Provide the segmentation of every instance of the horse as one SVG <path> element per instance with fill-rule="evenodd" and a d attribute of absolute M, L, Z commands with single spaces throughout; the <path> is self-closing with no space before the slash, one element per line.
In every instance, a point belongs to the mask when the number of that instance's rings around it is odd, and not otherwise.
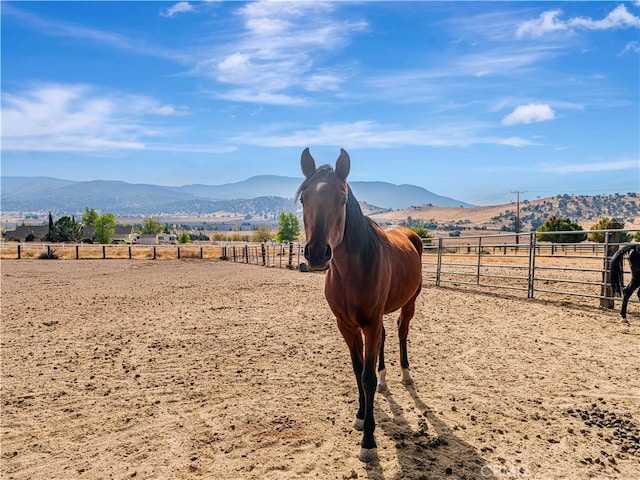
<path fill-rule="evenodd" d="M 416 299 L 422 288 L 422 240 L 415 232 L 405 227 L 397 227 L 389 231 L 382 230 L 374 221 L 364 215 L 346 180 L 350 170 L 350 157 L 342 148 L 334 168 L 326 164 L 318 168 L 307 147 L 301 154 L 301 168 L 305 178 L 295 195 L 302 203 L 304 228 L 307 242 L 303 253 L 311 271 L 325 271 L 325 297 L 337 321 L 337 326 L 349 349 L 359 394 L 359 406 L 353 426 L 356 430 L 363 431 L 359 459 L 365 463 L 377 459 L 377 445 L 375 441 L 374 398 L 376 390 L 383 392 L 387 390 L 384 348 L 386 334 L 383 322 L 384 314 L 401 310 L 397 320 L 402 378 L 403 385 L 412 385 L 407 352 L 407 339 L 410 321 L 414 315 Z M 378 360 L 378 377 L 374 368 Z"/>
<path fill-rule="evenodd" d="M 626 317 L 627 305 L 630 298 L 634 291 L 640 287 L 640 244 L 628 244 L 617 250 L 611 258 L 610 265 L 610 282 L 614 295 L 623 297 L 620 315 L 623 322 L 628 324 Z M 630 283 L 624 288 L 623 267 L 623 259 L 627 255 L 631 271 L 632 277 Z M 640 290 L 638 290 L 638 296 L 640 300 Z"/>

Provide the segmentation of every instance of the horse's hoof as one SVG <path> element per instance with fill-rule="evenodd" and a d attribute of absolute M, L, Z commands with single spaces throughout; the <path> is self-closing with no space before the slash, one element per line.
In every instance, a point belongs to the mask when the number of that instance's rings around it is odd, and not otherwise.
<path fill-rule="evenodd" d="M 378 459 L 377 448 L 367 449 L 362 447 L 360 453 L 358 457 L 360 461 L 367 463 Z"/>
<path fill-rule="evenodd" d="M 621 318 L 621 322 L 628 327 L 630 326 L 630 325 L 629 321 L 625 318 Z"/>
<path fill-rule="evenodd" d="M 386 383 L 384 384 L 378 383 L 377 388 L 377 392 L 379 393 L 383 393 L 388 391 L 389 390 L 387 385 Z"/>
<path fill-rule="evenodd" d="M 358 431 L 363 431 L 364 429 L 364 419 L 360 419 L 356 417 L 356 418 L 353 424 L 354 429 L 355 429 Z"/>

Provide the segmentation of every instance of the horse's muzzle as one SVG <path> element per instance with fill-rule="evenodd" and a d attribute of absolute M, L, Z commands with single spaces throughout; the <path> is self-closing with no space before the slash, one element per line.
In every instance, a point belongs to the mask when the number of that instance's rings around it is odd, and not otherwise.
<path fill-rule="evenodd" d="M 307 244 L 304 248 L 304 256 L 308 263 L 310 271 L 321 271 L 329 269 L 329 262 L 332 257 L 332 251 L 330 245 L 326 244 Z"/>

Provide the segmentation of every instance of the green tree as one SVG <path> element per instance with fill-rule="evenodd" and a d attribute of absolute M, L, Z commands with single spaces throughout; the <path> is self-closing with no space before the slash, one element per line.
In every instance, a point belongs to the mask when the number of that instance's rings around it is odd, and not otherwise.
<path fill-rule="evenodd" d="M 555 216 L 551 216 L 536 230 L 539 232 L 560 232 L 583 231 L 582 227 L 576 222 L 572 221 L 568 218 L 562 218 Z M 587 233 L 576 234 L 564 233 L 542 233 L 537 235 L 537 241 L 547 241 L 555 243 L 579 243 L 587 239 Z"/>
<path fill-rule="evenodd" d="M 165 225 L 163 225 L 157 220 L 152 217 L 148 217 L 144 219 L 143 233 L 152 234 L 157 234 L 165 232 Z"/>
<path fill-rule="evenodd" d="M 187 232 L 182 232 L 178 237 L 178 242 L 182 244 L 191 242 L 191 237 L 189 233 Z"/>
<path fill-rule="evenodd" d="M 94 208 L 85 207 L 85 210 L 82 217 L 82 223 L 86 226 L 96 226 L 96 221 L 99 216 L 97 212 Z"/>
<path fill-rule="evenodd" d="M 74 217 L 64 216 L 54 222 L 51 213 L 49 213 L 49 230 L 45 238 L 48 242 L 78 242 L 82 239 L 83 229 L 81 225 L 76 222 Z"/>
<path fill-rule="evenodd" d="M 598 222 L 590 227 L 590 230 L 599 230 L 624 229 L 624 222 L 619 220 L 615 218 L 610 218 L 604 217 L 600 219 L 599 218 Z M 604 243 L 606 239 L 606 234 L 602 231 L 598 232 L 589 233 L 588 240 L 599 243 Z M 630 241 L 630 235 L 625 232 L 621 232 L 620 241 L 625 242 Z"/>
<path fill-rule="evenodd" d="M 94 235 L 97 243 L 108 244 L 112 242 L 112 239 L 115 232 L 116 221 L 115 217 L 113 213 L 106 213 L 96 218 L 95 231 Z"/>
<path fill-rule="evenodd" d="M 272 236 L 270 227 L 266 225 L 263 225 L 256 228 L 253 235 L 253 241 L 262 243 L 269 242 L 272 238 Z"/>
<path fill-rule="evenodd" d="M 424 226 L 415 226 L 411 227 L 408 227 L 420 236 L 427 245 L 431 245 L 431 241 L 434 237 L 428 231 Z"/>
<path fill-rule="evenodd" d="M 300 222 L 297 216 L 292 212 L 287 213 L 281 212 L 279 216 L 279 227 L 276 235 L 276 239 L 279 243 L 288 242 L 292 242 L 298 239 L 300 234 Z"/>

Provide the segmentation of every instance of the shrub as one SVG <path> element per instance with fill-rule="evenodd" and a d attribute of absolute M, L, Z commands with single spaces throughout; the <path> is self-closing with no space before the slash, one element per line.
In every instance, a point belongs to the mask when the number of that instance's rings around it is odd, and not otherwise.
<path fill-rule="evenodd" d="M 552 216 L 547 219 L 544 224 L 537 229 L 538 232 L 560 232 L 583 231 L 582 227 L 576 222 L 572 221 L 568 218 L 561 218 L 556 216 Z M 557 243 L 579 243 L 587 239 L 587 233 L 578 234 L 562 233 L 543 233 L 536 236 L 538 241 L 545 241 Z"/>

